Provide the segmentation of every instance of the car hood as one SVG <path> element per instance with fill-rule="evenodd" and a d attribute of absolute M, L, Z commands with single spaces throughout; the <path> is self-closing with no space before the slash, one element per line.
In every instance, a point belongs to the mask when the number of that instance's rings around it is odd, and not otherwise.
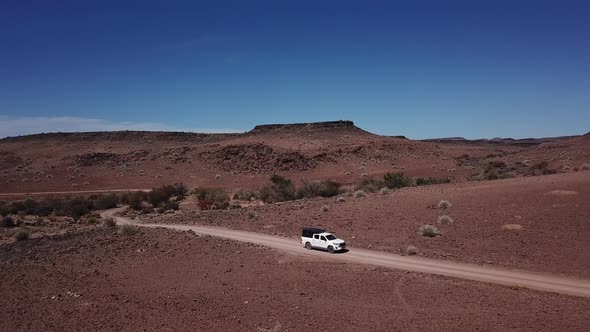
<path fill-rule="evenodd" d="M 345 243 L 345 241 L 341 239 L 338 239 L 330 241 L 334 244 L 340 244 Z"/>

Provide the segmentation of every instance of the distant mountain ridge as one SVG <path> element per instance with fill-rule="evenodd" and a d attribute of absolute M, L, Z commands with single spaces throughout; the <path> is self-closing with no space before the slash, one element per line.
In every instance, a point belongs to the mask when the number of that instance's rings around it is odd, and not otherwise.
<path fill-rule="evenodd" d="M 470 140 L 462 137 L 453 137 L 441 138 L 427 139 L 421 140 L 426 142 L 443 143 L 449 143 L 478 144 L 489 144 L 512 145 L 520 146 L 525 147 L 529 147 L 539 145 L 545 143 L 551 142 L 555 142 L 577 138 L 582 136 L 578 135 L 573 135 L 571 136 L 545 137 L 539 138 L 524 138 L 520 139 L 496 137 L 491 139 L 484 139 L 486 138 Z M 585 136 L 589 134 L 583 135 Z"/>

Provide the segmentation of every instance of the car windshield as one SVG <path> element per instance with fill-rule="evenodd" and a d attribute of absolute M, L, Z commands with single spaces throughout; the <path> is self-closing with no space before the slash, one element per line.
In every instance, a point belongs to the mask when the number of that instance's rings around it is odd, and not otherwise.
<path fill-rule="evenodd" d="M 330 234 L 331 235 L 328 235 L 326 236 L 327 240 L 333 240 L 337 239 L 335 236 Z"/>

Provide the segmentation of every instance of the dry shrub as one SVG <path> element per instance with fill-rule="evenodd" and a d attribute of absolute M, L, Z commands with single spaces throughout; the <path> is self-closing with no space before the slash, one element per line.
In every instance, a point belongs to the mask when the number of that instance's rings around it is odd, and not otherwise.
<path fill-rule="evenodd" d="M 454 221 L 450 216 L 446 215 L 443 215 L 438 217 L 438 223 L 441 224 L 450 224 L 454 222 Z"/>
<path fill-rule="evenodd" d="M 330 180 L 324 181 L 304 181 L 298 189 L 297 192 L 297 198 L 302 198 L 325 197 L 330 197 L 337 196 L 341 192 L 340 190 L 341 184 Z"/>
<path fill-rule="evenodd" d="M 432 225 L 428 224 L 421 226 L 418 231 L 418 234 L 423 236 L 426 237 L 434 237 L 438 235 L 440 235 L 440 233 L 438 229 Z"/>
<path fill-rule="evenodd" d="M 126 224 L 127 225 L 122 225 L 119 229 L 119 233 L 126 236 L 132 236 L 138 233 L 139 232 L 139 228 L 138 227 L 134 225 Z"/>
<path fill-rule="evenodd" d="M 452 205 L 449 201 L 445 200 L 441 200 L 438 204 L 437 207 L 440 209 L 444 209 L 451 208 L 452 206 Z"/>
<path fill-rule="evenodd" d="M 432 185 L 449 183 L 453 180 L 452 179 L 447 177 L 442 178 L 436 177 L 416 177 L 414 180 L 416 186 Z"/>
<path fill-rule="evenodd" d="M 549 165 L 547 161 L 543 161 L 530 166 L 526 175 L 534 176 L 543 175 L 556 174 L 558 170 L 549 168 Z"/>
<path fill-rule="evenodd" d="M 177 210 L 179 209 L 179 204 L 177 201 L 169 200 L 165 202 L 164 202 L 159 209 L 162 211 Z"/>
<path fill-rule="evenodd" d="M 418 253 L 418 248 L 412 245 L 409 245 L 405 248 L 404 253 L 407 255 L 414 255 Z"/>
<path fill-rule="evenodd" d="M 104 218 L 103 224 L 105 227 L 112 228 L 116 226 L 116 222 L 115 219 L 111 218 L 106 218 L 105 220 Z"/>
<path fill-rule="evenodd" d="M 395 189 L 412 186 L 413 184 L 413 180 L 402 172 L 389 172 L 391 173 L 386 173 L 384 176 L 384 183 L 386 187 L 391 189 Z"/>
<path fill-rule="evenodd" d="M 378 191 L 385 186 L 384 182 L 373 178 L 368 177 L 364 177 L 361 181 L 355 188 L 358 192 L 358 190 L 366 192 L 376 192 Z"/>
<path fill-rule="evenodd" d="M 241 189 L 234 194 L 234 199 L 237 200 L 249 201 L 257 199 L 258 197 L 257 193 L 255 191 L 245 190 Z"/>
<path fill-rule="evenodd" d="M 366 197 L 366 193 L 362 190 L 358 190 L 354 192 L 354 197 L 357 198 L 361 198 Z"/>
<path fill-rule="evenodd" d="M 192 193 L 196 196 L 198 203 L 199 207 L 203 210 L 224 209 L 228 208 L 229 204 L 230 198 L 228 194 L 224 189 L 220 188 L 195 188 Z"/>

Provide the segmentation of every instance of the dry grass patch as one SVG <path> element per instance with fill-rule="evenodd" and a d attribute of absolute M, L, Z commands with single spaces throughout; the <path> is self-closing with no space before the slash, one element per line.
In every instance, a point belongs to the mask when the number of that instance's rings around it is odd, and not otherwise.
<path fill-rule="evenodd" d="M 406 255 L 414 255 L 418 253 L 418 248 L 416 246 L 410 245 L 405 248 L 404 253 Z"/>
<path fill-rule="evenodd" d="M 103 222 L 103 224 L 105 227 L 112 228 L 116 226 L 116 221 L 112 218 L 106 218 Z"/>
<path fill-rule="evenodd" d="M 510 230 L 519 231 L 524 229 L 524 227 L 522 225 L 518 224 L 506 224 L 501 226 L 501 229 L 506 230 Z"/>
<path fill-rule="evenodd" d="M 126 236 L 132 236 L 138 233 L 139 232 L 139 228 L 137 226 L 126 224 L 128 225 L 122 225 L 119 229 L 119 233 Z"/>

